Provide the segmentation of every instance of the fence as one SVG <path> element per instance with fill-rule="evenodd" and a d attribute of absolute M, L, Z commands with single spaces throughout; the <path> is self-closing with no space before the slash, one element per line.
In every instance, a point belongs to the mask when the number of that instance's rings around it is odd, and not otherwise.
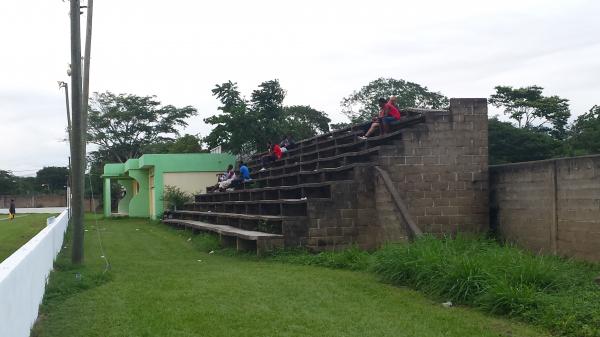
<path fill-rule="evenodd" d="M 16 208 L 33 208 L 56 207 L 66 207 L 68 202 L 65 194 L 34 194 L 32 195 L 0 195 L 0 208 L 8 208 L 10 204 L 11 199 L 15 200 Z M 100 205 L 100 199 L 93 199 L 87 196 L 84 200 L 84 207 L 86 212 L 94 212 Z"/>
<path fill-rule="evenodd" d="M 557 159 L 533 162 L 491 166 L 490 173 L 491 225 L 507 240 L 536 252 L 550 253 L 600 262 L 600 155 Z"/>
<path fill-rule="evenodd" d="M 23 337 L 29 336 L 31 329 L 38 315 L 39 306 L 43 298 L 45 287 L 49 273 L 52 269 L 54 260 L 61 248 L 63 243 L 64 234 L 67 228 L 68 220 L 68 213 L 66 209 L 58 217 L 49 219 L 47 226 L 34 237 L 4 261 L 0 263 L 0 336 Z"/>

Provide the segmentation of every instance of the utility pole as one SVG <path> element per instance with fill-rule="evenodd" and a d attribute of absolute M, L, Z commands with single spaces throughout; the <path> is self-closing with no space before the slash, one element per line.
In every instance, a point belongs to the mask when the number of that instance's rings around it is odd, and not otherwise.
<path fill-rule="evenodd" d="M 90 60 L 91 52 L 92 23 L 93 9 L 93 0 L 88 0 L 87 7 L 86 32 L 84 64 L 82 103 L 82 122 L 84 127 L 83 132 L 83 156 L 85 159 L 86 153 L 86 140 L 87 136 L 88 116 L 89 87 Z"/>
<path fill-rule="evenodd" d="M 59 88 L 64 88 L 65 90 L 66 109 L 67 119 L 67 128 L 69 144 L 70 146 L 71 142 L 71 121 L 69 101 L 68 87 L 68 83 L 59 80 L 58 85 L 59 83 Z M 69 167 L 70 169 L 70 164 Z"/>
<path fill-rule="evenodd" d="M 72 210 L 73 241 L 72 254 L 72 264 L 83 264 L 84 214 L 84 194 L 83 196 L 84 182 L 85 158 L 83 154 L 85 150 L 85 145 L 83 139 L 82 101 L 81 64 L 81 43 L 80 20 L 80 0 L 70 0 L 71 40 L 71 62 L 72 118 L 71 141 L 72 177 L 72 198 L 71 202 Z"/>

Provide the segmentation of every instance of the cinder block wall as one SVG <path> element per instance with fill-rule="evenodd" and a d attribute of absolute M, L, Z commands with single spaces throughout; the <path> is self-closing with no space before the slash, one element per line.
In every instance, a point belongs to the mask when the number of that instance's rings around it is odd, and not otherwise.
<path fill-rule="evenodd" d="M 491 224 L 503 238 L 535 252 L 552 253 L 595 261 L 600 261 L 600 155 L 493 166 L 490 171 Z"/>
<path fill-rule="evenodd" d="M 487 100 L 479 98 L 450 99 L 450 110 L 424 111 L 426 122 L 407 129 L 402 134 L 401 140 L 396 141 L 396 147 L 385 150 L 379 158 L 379 166 L 390 174 L 395 187 L 409 208 L 410 214 L 424 232 L 439 234 L 447 233 L 487 231 L 489 227 L 488 204 L 488 153 Z M 396 216 L 390 212 L 390 200 L 384 197 L 387 193 L 383 184 L 378 180 L 376 188 L 379 229 L 383 230 L 393 221 L 399 222 Z M 388 229 L 379 235 L 387 241 L 406 239 L 404 231 Z"/>

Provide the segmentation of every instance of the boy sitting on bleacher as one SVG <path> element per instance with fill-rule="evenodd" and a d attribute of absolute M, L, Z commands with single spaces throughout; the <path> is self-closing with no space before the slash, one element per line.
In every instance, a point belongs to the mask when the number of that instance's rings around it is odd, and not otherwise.
<path fill-rule="evenodd" d="M 390 123 L 400 120 L 401 116 L 400 112 L 395 105 L 396 96 L 392 96 L 388 101 L 384 98 L 380 98 L 378 103 L 380 108 L 379 116 L 377 118 L 373 118 L 371 125 L 367 132 L 363 136 L 359 136 L 360 139 L 365 139 L 375 132 L 376 129 L 380 128 L 380 135 L 384 135 L 385 133 L 389 132 L 389 127 Z"/>
<path fill-rule="evenodd" d="M 281 159 L 282 155 L 282 151 L 280 146 L 277 143 L 273 145 L 271 141 L 268 141 L 267 145 L 269 153 L 261 159 L 262 163 L 262 167 L 261 171 L 264 171 L 266 165 L 274 161 Z"/>

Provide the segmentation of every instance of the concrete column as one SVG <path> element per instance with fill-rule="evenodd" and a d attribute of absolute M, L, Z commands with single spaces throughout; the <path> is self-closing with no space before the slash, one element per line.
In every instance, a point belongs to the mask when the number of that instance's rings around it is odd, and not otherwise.
<path fill-rule="evenodd" d="M 110 217 L 112 212 L 111 209 L 111 185 L 110 178 L 104 178 L 103 201 L 104 199 L 103 204 L 104 216 L 106 217 Z"/>

